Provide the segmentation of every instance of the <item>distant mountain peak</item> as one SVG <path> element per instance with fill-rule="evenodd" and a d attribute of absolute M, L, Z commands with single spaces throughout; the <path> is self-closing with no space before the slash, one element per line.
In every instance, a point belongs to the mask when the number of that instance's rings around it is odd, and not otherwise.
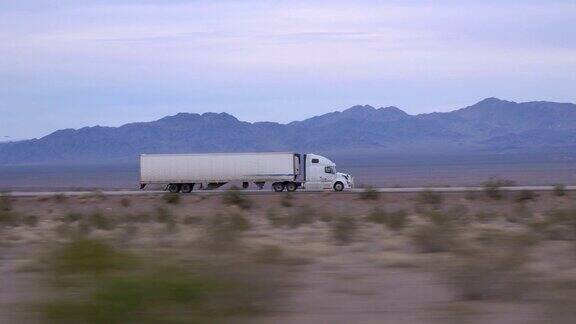
<path fill-rule="evenodd" d="M 369 105 L 355 105 L 343 111 L 343 113 L 349 113 L 368 112 L 372 112 L 376 110 L 377 109 Z"/>
<path fill-rule="evenodd" d="M 406 112 L 399 108 L 395 106 L 388 106 L 386 107 L 382 107 L 378 109 L 378 111 L 390 113 L 398 113 L 404 115 L 408 115 Z"/>
<path fill-rule="evenodd" d="M 490 105 L 507 104 L 514 103 L 516 102 L 503 100 L 495 97 L 489 97 L 487 98 L 486 98 L 473 105 L 474 106 L 485 106 Z"/>

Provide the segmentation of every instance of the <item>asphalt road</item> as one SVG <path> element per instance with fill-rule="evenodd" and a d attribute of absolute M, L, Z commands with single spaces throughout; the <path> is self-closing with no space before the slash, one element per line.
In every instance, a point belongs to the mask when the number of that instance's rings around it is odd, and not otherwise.
<path fill-rule="evenodd" d="M 414 188 L 373 188 L 379 192 L 390 193 L 413 193 L 428 190 L 439 192 L 455 192 L 478 191 L 484 190 L 484 187 L 416 187 Z M 95 191 L 64 191 L 62 192 L 50 191 L 44 192 L 12 192 L 6 193 L 12 196 L 19 197 L 52 196 L 52 195 L 61 194 L 68 196 L 72 196 L 87 195 L 96 193 Z M 117 190 L 115 191 L 98 191 L 97 193 L 110 196 L 137 195 L 154 194 L 161 194 L 165 191 L 135 190 Z M 500 189 L 504 191 L 519 191 L 523 190 L 542 191 L 550 191 L 554 190 L 554 186 L 517 186 L 513 187 L 501 187 Z M 276 194 L 268 188 L 263 190 L 242 190 L 249 194 Z M 358 193 L 366 190 L 361 188 L 356 188 L 337 193 L 333 192 L 335 194 Z M 206 194 L 222 192 L 226 190 L 201 190 L 193 192 L 199 194 Z M 305 194 L 319 191 L 296 191 L 295 194 Z M 576 186 L 566 186 L 565 190 L 576 190 Z"/>

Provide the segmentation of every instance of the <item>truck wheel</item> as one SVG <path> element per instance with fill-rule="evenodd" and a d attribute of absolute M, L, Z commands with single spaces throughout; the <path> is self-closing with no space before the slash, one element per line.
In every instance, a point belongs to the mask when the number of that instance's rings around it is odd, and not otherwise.
<path fill-rule="evenodd" d="M 341 182 L 339 181 L 335 183 L 333 189 L 334 187 L 334 190 L 338 192 L 343 191 L 344 187 L 344 184 Z"/>
<path fill-rule="evenodd" d="M 297 185 L 297 184 L 293 182 L 290 182 L 286 183 L 285 187 L 288 192 L 292 192 L 296 191 L 298 186 Z"/>
<path fill-rule="evenodd" d="M 168 187 L 168 191 L 172 193 L 178 193 L 180 190 L 180 185 L 178 184 L 170 184 Z"/>
<path fill-rule="evenodd" d="M 274 191 L 277 192 L 281 192 L 283 191 L 285 186 L 284 185 L 284 184 L 280 182 L 277 182 L 272 185 Z"/>
<path fill-rule="evenodd" d="M 194 184 L 182 184 L 181 189 L 180 189 L 182 193 L 189 193 L 193 191 L 193 188 Z"/>

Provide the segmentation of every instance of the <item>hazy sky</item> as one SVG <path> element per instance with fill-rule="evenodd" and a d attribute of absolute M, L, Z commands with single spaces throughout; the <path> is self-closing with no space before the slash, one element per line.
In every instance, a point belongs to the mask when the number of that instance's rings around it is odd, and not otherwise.
<path fill-rule="evenodd" d="M 118 125 L 132 121 L 145 121 L 180 112 L 228 112 L 242 120 L 287 122 L 359 104 L 382 106 L 395 105 L 410 113 L 453 110 L 491 96 L 517 101 L 543 100 L 576 102 L 576 1 L 505 1 L 230 1 L 172 1 L 0 0 L 0 137 L 26 138 L 43 136 L 56 129 L 97 125 Z"/>

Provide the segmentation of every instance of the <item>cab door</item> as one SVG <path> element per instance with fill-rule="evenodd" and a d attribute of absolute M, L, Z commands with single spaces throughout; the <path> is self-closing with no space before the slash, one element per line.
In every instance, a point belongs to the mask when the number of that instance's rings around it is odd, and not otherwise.
<path fill-rule="evenodd" d="M 305 186 L 308 191 L 320 190 L 324 190 L 324 182 L 322 178 L 323 176 L 323 166 L 321 166 L 319 158 L 307 154 L 306 159 L 306 181 Z"/>
<path fill-rule="evenodd" d="M 323 188 L 326 189 L 331 189 L 336 176 L 335 172 L 335 168 L 331 166 L 322 166 L 322 174 L 320 175 L 320 179 L 323 184 Z"/>

